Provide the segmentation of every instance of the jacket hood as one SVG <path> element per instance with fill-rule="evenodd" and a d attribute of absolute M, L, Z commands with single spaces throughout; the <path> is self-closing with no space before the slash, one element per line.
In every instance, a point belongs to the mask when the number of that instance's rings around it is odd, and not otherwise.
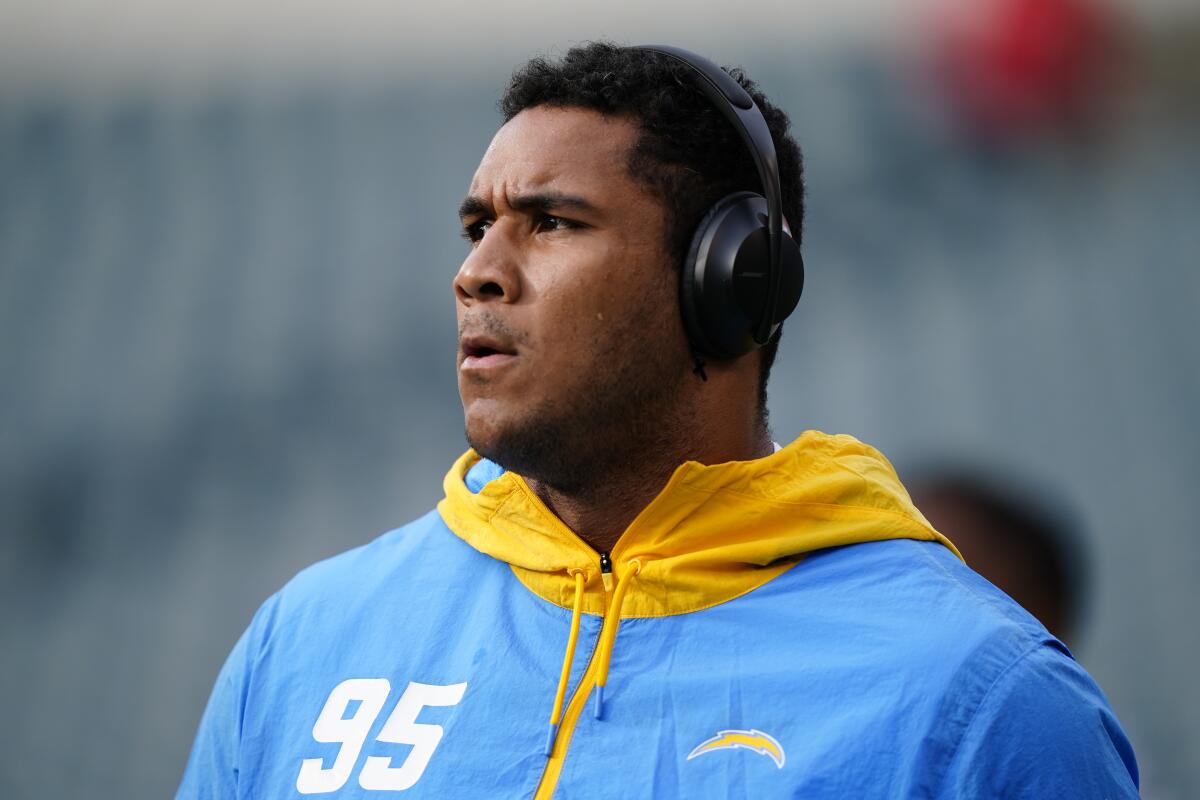
<path fill-rule="evenodd" d="M 763 458 L 707 466 L 689 460 L 678 467 L 661 492 L 629 525 L 609 555 L 618 578 L 633 565 L 639 588 L 625 599 L 621 617 L 672 616 L 710 607 L 752 591 L 798 563 L 809 552 L 842 545 L 901 538 L 937 541 L 959 554 L 950 541 L 935 530 L 913 504 L 888 460 L 877 450 L 849 436 L 808 431 L 787 447 Z M 586 581 L 582 613 L 604 615 L 605 594 L 600 569 L 599 554 L 556 517 L 521 478 L 468 450 L 451 468 L 444 481 L 445 496 L 437 507 L 448 528 L 477 550 L 508 563 L 525 586 L 548 602 L 570 609 L 576 594 L 576 573 Z"/>

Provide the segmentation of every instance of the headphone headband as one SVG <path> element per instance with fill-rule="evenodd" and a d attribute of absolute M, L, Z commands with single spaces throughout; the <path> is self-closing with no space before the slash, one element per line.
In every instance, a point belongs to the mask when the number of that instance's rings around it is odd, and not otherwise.
<path fill-rule="evenodd" d="M 781 272 L 782 202 L 776 150 L 765 118 L 743 87 L 715 63 L 704 57 L 681 48 L 665 45 L 645 45 L 631 48 L 664 55 L 688 67 L 698 78 L 696 85 L 731 123 L 749 149 L 759 176 L 768 209 L 768 243 L 769 265 L 766 302 L 762 316 L 755 326 L 753 338 L 760 345 L 766 344 L 772 334 L 777 310 Z"/>

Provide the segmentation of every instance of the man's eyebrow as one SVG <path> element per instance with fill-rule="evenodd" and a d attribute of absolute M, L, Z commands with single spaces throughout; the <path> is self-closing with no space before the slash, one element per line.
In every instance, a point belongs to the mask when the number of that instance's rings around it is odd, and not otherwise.
<path fill-rule="evenodd" d="M 523 212 L 536 211 L 547 211 L 555 209 L 568 209 L 597 212 L 595 205 L 582 197 L 556 192 L 540 192 L 527 195 L 520 195 L 511 199 L 510 204 L 515 210 Z"/>
<path fill-rule="evenodd" d="M 533 211 L 545 212 L 557 209 L 569 209 L 592 212 L 599 211 L 595 205 L 582 197 L 558 192 L 539 192 L 534 194 L 519 195 L 511 199 L 509 204 L 514 210 L 525 213 Z M 459 218 L 464 219 L 477 215 L 494 213 L 491 204 L 478 197 L 468 196 L 459 206 Z"/>
<path fill-rule="evenodd" d="M 468 196 L 461 202 L 458 212 L 459 218 L 464 220 L 469 217 L 491 212 L 491 205 L 478 197 Z"/>

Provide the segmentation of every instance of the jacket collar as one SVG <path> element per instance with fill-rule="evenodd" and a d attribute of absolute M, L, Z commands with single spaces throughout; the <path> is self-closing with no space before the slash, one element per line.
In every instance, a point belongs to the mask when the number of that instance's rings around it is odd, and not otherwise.
<path fill-rule="evenodd" d="M 636 561 L 640 569 L 622 608 L 622 617 L 642 617 L 681 614 L 716 605 L 751 591 L 787 570 L 815 550 L 855 543 L 902 538 L 936 541 L 959 553 L 915 508 L 885 456 L 850 436 L 807 432 L 790 445 L 764 458 L 706 466 L 690 460 L 679 466 L 661 492 L 630 524 L 610 554 L 618 578 Z M 576 571 L 585 576 L 584 614 L 604 614 L 606 597 L 597 553 L 549 511 L 520 475 L 505 471 L 470 450 L 457 460 L 444 480 L 445 497 L 437 507 L 448 527 L 477 550 L 508 563 L 522 583 L 541 598 L 568 609 L 573 603 Z"/>

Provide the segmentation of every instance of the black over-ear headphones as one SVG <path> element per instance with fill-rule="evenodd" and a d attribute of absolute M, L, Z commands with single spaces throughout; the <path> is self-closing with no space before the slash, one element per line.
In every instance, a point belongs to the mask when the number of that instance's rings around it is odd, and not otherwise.
<path fill-rule="evenodd" d="M 687 332 L 696 351 L 717 359 L 735 359 L 766 344 L 797 305 L 803 286 L 803 263 L 799 246 L 784 226 L 781 191 L 775 147 L 764 116 L 740 84 L 710 60 L 680 48 L 662 45 L 650 45 L 633 48 L 665 55 L 689 67 L 696 78 L 695 84 L 733 125 L 751 153 L 760 178 L 763 195 L 742 191 L 724 197 L 706 212 L 695 231 L 681 274 L 681 305 Z"/>

